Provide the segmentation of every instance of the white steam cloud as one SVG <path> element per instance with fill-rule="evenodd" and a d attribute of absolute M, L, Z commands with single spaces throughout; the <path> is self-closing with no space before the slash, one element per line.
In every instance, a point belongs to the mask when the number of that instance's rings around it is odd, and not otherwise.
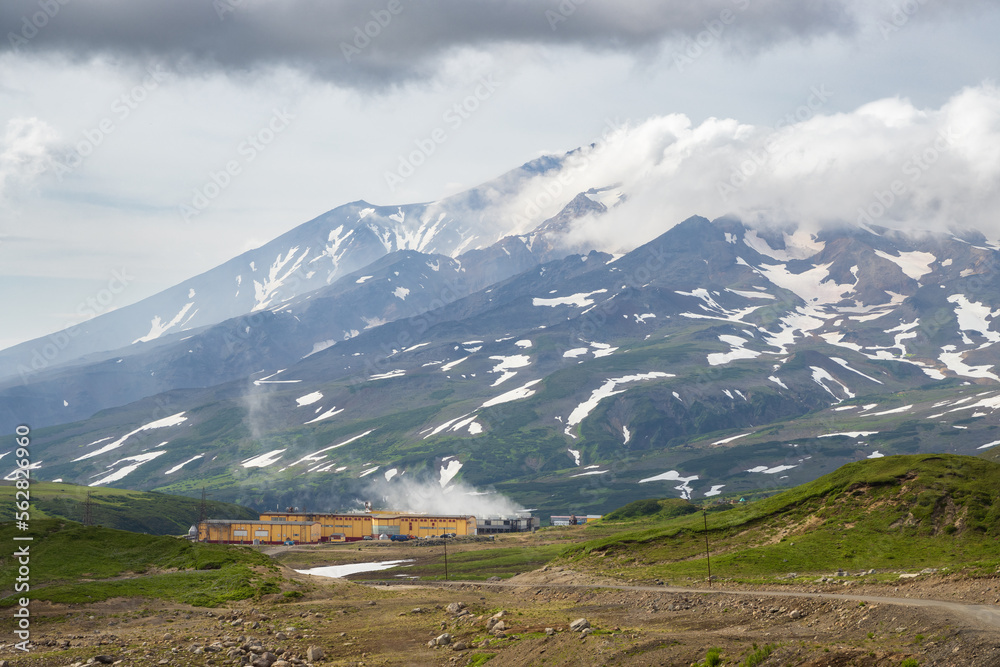
<path fill-rule="evenodd" d="M 443 488 L 436 480 L 418 480 L 413 478 L 397 477 L 388 482 L 381 480 L 373 481 L 366 490 L 376 508 L 406 512 L 430 514 L 459 515 L 473 515 L 477 517 L 484 517 L 500 515 L 511 515 L 525 509 L 504 496 L 495 492 L 483 492 L 461 482 L 452 482 Z"/>
<path fill-rule="evenodd" d="M 615 184 L 627 199 L 606 214 L 581 218 L 574 226 L 570 241 L 574 246 L 627 251 L 653 238 L 695 213 L 711 219 L 731 214 L 750 225 L 819 227 L 833 223 L 936 231 L 976 229 L 994 240 L 1000 235 L 996 213 L 1000 200 L 1000 92 L 993 83 L 962 89 L 938 109 L 918 109 L 907 99 L 891 98 L 872 102 L 848 113 L 824 113 L 823 107 L 837 93 L 817 84 L 775 127 L 750 126 L 731 119 L 710 119 L 696 126 L 683 114 L 652 118 L 640 124 L 611 130 L 594 145 L 569 156 L 563 169 L 532 178 L 505 214 L 526 231 L 555 213 L 579 192 Z"/>

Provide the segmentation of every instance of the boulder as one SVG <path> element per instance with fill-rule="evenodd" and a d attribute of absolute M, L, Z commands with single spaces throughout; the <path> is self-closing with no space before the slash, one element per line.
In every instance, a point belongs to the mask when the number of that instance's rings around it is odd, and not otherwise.
<path fill-rule="evenodd" d="M 581 632 L 585 629 L 592 627 L 589 622 L 586 618 L 579 618 L 572 622 L 569 626 L 571 631 L 577 632 Z"/>
<path fill-rule="evenodd" d="M 317 662 L 323 658 L 324 653 L 321 647 L 315 646 L 309 646 L 306 653 L 307 661 L 310 662 Z"/>

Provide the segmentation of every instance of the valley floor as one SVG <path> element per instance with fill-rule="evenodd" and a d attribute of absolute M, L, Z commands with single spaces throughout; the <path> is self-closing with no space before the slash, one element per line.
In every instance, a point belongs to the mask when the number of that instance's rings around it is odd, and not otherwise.
<path fill-rule="evenodd" d="M 720 648 L 724 665 L 740 665 L 755 648 L 773 647 L 773 653 L 758 665 L 896 666 L 906 664 L 985 667 L 1000 664 L 999 580 L 927 576 L 892 584 L 846 584 L 838 579 L 812 586 L 771 586 L 778 591 L 753 590 L 718 581 L 713 591 L 611 582 L 561 568 L 545 567 L 502 582 L 449 582 L 365 585 L 286 572 L 304 584 L 301 599 L 276 595 L 212 610 L 139 599 L 120 599 L 88 605 L 32 603 L 32 633 L 37 646 L 26 656 L 5 642 L 0 657 L 17 666 L 62 667 L 96 658 L 123 665 L 248 665 L 251 652 L 262 654 L 264 649 L 291 664 L 305 663 L 310 647 L 322 649 L 316 665 L 481 665 L 488 660 L 489 667 L 541 665 L 687 665 L 703 660 L 711 647 Z M 487 622 L 502 610 L 503 637 L 487 633 Z M 589 635 L 568 629 L 571 622 L 586 617 L 592 629 Z M 431 648 L 428 642 L 446 633 L 451 635 L 450 644 Z M 2 634 L 12 637 L 9 612 Z"/>

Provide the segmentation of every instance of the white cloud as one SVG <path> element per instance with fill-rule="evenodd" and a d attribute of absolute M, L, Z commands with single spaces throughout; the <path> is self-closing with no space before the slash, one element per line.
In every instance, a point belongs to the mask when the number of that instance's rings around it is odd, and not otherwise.
<path fill-rule="evenodd" d="M 695 214 L 711 218 L 732 214 L 749 223 L 775 224 L 798 223 L 814 228 L 829 223 L 858 223 L 910 229 L 975 228 L 995 238 L 995 219 L 1000 193 L 994 186 L 1000 176 L 1000 92 L 992 83 L 962 89 L 938 109 L 919 109 L 906 99 L 890 98 L 869 103 L 849 112 L 826 114 L 811 112 L 804 120 L 774 128 L 745 124 L 733 119 L 709 119 L 697 125 L 681 114 L 655 117 L 612 134 L 606 143 L 584 150 L 574 166 L 536 178 L 518 205 L 523 209 L 560 183 L 572 185 L 563 189 L 562 202 L 583 189 L 621 183 L 628 200 L 605 215 L 587 218 L 577 224 L 575 241 L 607 249 L 630 249 L 662 233 L 667 227 Z"/>
<path fill-rule="evenodd" d="M 52 157 L 50 152 L 58 139 L 56 131 L 43 121 L 35 117 L 15 117 L 7 121 L 0 145 L 0 201 L 6 199 L 11 190 L 19 186 L 28 185 L 50 165 Z"/>

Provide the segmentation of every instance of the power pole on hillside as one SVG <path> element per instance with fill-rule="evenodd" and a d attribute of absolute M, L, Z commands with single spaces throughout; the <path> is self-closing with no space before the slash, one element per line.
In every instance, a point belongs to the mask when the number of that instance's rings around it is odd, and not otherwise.
<path fill-rule="evenodd" d="M 707 521 L 707 510 L 703 510 L 704 527 L 706 550 L 706 558 L 708 570 L 708 582 L 710 588 L 712 584 L 712 579 L 710 561 L 710 556 Z"/>
<path fill-rule="evenodd" d="M 91 493 L 92 492 L 88 491 L 86 497 L 84 505 L 84 510 L 83 523 L 85 526 L 89 526 L 93 525 L 92 508 L 92 502 Z"/>
<path fill-rule="evenodd" d="M 199 510 L 199 517 L 198 524 L 203 523 L 207 518 L 207 499 L 206 490 L 203 486 L 201 500 Z"/>

